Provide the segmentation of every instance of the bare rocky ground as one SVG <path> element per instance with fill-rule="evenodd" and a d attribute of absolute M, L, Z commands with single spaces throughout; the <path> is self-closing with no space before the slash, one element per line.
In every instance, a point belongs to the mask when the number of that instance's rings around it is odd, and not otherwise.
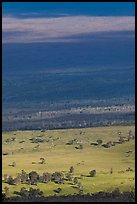
<path fill-rule="evenodd" d="M 30 198 L 16 197 L 8 199 L 5 199 L 5 202 L 135 202 L 135 193 L 133 192 L 126 192 L 122 193 L 118 192 L 107 193 L 103 192 L 98 192 L 98 193 L 91 195 L 79 195 L 61 196 L 56 196 L 48 197 Z"/>

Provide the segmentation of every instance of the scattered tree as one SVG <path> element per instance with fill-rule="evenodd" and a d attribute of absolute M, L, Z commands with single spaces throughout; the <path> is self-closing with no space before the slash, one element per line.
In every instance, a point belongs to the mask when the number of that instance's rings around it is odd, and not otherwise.
<path fill-rule="evenodd" d="M 44 164 L 45 163 L 45 159 L 44 158 L 40 158 L 41 162 L 39 163 Z"/>
<path fill-rule="evenodd" d="M 69 170 L 70 173 L 74 173 L 74 167 L 72 165 L 70 168 L 70 172 Z"/>
<path fill-rule="evenodd" d="M 64 176 L 62 172 L 56 172 L 52 174 L 52 179 L 54 182 L 60 184 L 58 183 L 63 183 L 64 179 Z"/>
<path fill-rule="evenodd" d="M 13 137 L 12 136 L 11 141 L 15 141 L 16 137 Z"/>
<path fill-rule="evenodd" d="M 100 145 L 104 142 L 100 139 L 97 140 L 98 145 Z"/>
<path fill-rule="evenodd" d="M 28 182 L 28 174 L 23 170 L 22 170 L 20 175 L 19 176 L 19 177 L 21 181 L 21 183 L 25 183 Z"/>
<path fill-rule="evenodd" d="M 72 181 L 73 177 L 71 173 L 67 173 L 66 176 L 66 178 L 70 181 Z"/>
<path fill-rule="evenodd" d="M 13 180 L 12 176 L 9 176 L 7 180 L 7 183 L 11 185 L 14 185 L 14 178 Z"/>
<path fill-rule="evenodd" d="M 9 163 L 9 166 L 15 167 L 16 165 L 15 161 L 14 163 L 13 161 L 10 165 Z"/>
<path fill-rule="evenodd" d="M 29 197 L 38 197 L 43 195 L 43 193 L 39 188 L 37 189 L 30 188 L 29 191 Z"/>
<path fill-rule="evenodd" d="M 77 184 L 79 190 L 79 194 L 82 194 L 83 192 L 83 187 L 81 183 L 79 181 Z"/>
<path fill-rule="evenodd" d="M 43 182 L 49 183 L 47 182 L 51 181 L 51 174 L 47 172 L 45 173 L 43 173 Z"/>
<path fill-rule="evenodd" d="M 96 170 L 91 170 L 89 173 L 91 177 L 95 177 L 96 173 Z"/>
<path fill-rule="evenodd" d="M 79 144 L 79 149 L 83 149 L 83 144 Z"/>
<path fill-rule="evenodd" d="M 15 178 L 14 181 L 14 185 L 17 185 L 19 182 L 20 181 L 19 178 Z"/>
<path fill-rule="evenodd" d="M 114 173 L 113 172 L 113 168 L 110 169 L 110 174 Z"/>
<path fill-rule="evenodd" d="M 10 141 L 10 139 L 8 137 L 6 140 L 6 143 L 9 143 Z"/>
<path fill-rule="evenodd" d="M 78 180 L 77 177 L 76 178 L 75 176 L 73 180 L 74 184 L 78 184 Z"/>
<path fill-rule="evenodd" d="M 123 137 L 121 136 L 120 135 L 119 142 L 124 143 L 125 141 Z"/>
<path fill-rule="evenodd" d="M 23 187 L 19 190 L 21 191 L 19 192 L 22 197 L 29 197 L 29 193 L 25 187 Z"/>
<path fill-rule="evenodd" d="M 36 185 L 39 180 L 39 176 L 37 172 L 35 171 L 31 171 L 29 174 L 30 181 L 32 185 Z"/>
<path fill-rule="evenodd" d="M 125 170 L 128 172 L 133 171 L 133 169 L 129 167 Z"/>
<path fill-rule="evenodd" d="M 79 141 L 75 138 L 71 140 L 66 143 L 68 145 L 70 145 L 75 144 Z"/>

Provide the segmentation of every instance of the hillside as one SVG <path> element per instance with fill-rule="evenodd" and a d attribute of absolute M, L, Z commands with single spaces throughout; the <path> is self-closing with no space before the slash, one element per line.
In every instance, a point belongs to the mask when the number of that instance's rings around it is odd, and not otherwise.
<path fill-rule="evenodd" d="M 128 99 L 134 103 L 135 82 L 134 71 L 134 32 L 129 31 L 127 32 L 109 32 L 90 34 L 86 35 L 72 36 L 72 39 L 80 39 L 79 41 L 66 43 L 65 42 L 59 43 L 55 42 L 51 43 L 31 43 L 3 44 L 2 55 L 2 89 L 3 93 L 2 98 L 4 112 L 8 108 L 10 111 L 14 109 L 25 110 L 31 110 L 37 108 L 41 109 L 45 104 L 47 108 L 56 103 L 56 107 L 61 103 L 65 103 L 69 101 L 70 106 L 77 101 L 83 105 L 86 100 L 90 100 L 90 103 L 95 100 L 112 100 L 114 97 L 117 102 L 122 98 L 124 102 Z"/>
<path fill-rule="evenodd" d="M 40 176 L 45 172 L 54 173 L 55 171 L 64 173 L 64 184 L 58 184 L 53 181 L 46 183 L 39 182 L 35 185 L 25 184 L 11 185 L 4 183 L 4 176 L 2 185 L 4 190 L 5 186 L 9 187 L 9 196 L 16 196 L 21 187 L 31 188 L 39 188 L 43 191 L 45 196 L 52 196 L 56 193 L 53 191 L 59 187 L 62 189 L 59 195 L 68 195 L 78 193 L 79 189 L 75 183 L 71 180 L 67 179 L 67 174 L 71 166 L 75 168 L 72 177 L 76 177 L 83 187 L 83 194 L 94 193 L 101 191 L 110 192 L 117 188 L 119 188 L 122 192 L 134 190 L 135 148 L 134 139 L 110 146 L 107 148 L 103 145 L 110 141 L 112 142 L 118 142 L 120 136 L 127 138 L 129 132 L 130 130 L 134 136 L 134 126 L 115 126 L 113 127 L 87 128 L 80 129 L 39 131 L 20 131 L 4 133 L 2 138 L 3 152 L 2 160 L 3 164 L 2 175 L 6 174 L 10 175 L 14 178 L 23 170 L 27 172 L 36 171 Z M 89 171 L 95 169 L 96 173 L 95 177 L 89 177 Z M 98 139 L 102 139 L 102 145 L 95 145 Z M 41 164 L 40 158 L 45 158 L 45 163 Z M 15 162 L 16 166 L 12 166 L 13 162 Z M 111 167 L 113 172 L 110 173 Z M 81 143 L 82 148 L 79 148 Z"/>

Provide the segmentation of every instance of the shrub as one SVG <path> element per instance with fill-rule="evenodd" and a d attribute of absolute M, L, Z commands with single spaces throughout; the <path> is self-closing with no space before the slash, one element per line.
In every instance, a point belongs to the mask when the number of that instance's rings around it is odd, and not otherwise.
<path fill-rule="evenodd" d="M 74 167 L 72 165 L 70 168 L 70 173 L 74 173 Z"/>
<path fill-rule="evenodd" d="M 89 173 L 91 177 L 95 177 L 96 173 L 96 170 L 91 170 Z"/>

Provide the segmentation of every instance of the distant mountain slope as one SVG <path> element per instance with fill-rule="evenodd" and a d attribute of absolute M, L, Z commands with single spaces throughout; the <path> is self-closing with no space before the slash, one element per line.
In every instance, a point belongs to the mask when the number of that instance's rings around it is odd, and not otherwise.
<path fill-rule="evenodd" d="M 135 68 L 134 63 L 134 33 L 130 32 L 116 32 L 110 33 L 106 33 L 83 36 L 72 36 L 72 39 L 76 42 L 58 43 L 44 43 L 22 44 L 3 44 L 2 55 L 2 72 L 3 80 L 2 84 L 3 92 L 3 105 L 8 104 L 9 108 L 13 103 L 16 108 L 17 103 L 21 106 L 26 103 L 31 107 L 31 104 L 40 103 L 44 103 L 48 101 L 77 100 L 90 99 L 104 99 L 124 97 L 134 97 L 134 85 L 135 81 L 134 76 L 134 72 Z"/>
<path fill-rule="evenodd" d="M 109 66 L 109 69 L 120 67 L 129 66 L 134 65 L 134 32 L 105 32 L 103 33 L 98 33 L 86 35 L 78 35 L 70 37 L 75 41 L 66 43 L 61 42 L 47 43 L 18 44 L 3 44 L 2 57 L 3 75 L 14 74 L 12 75 L 21 74 L 29 74 L 44 72 L 48 72 L 60 70 L 62 72 L 70 70 L 74 71 L 78 69 L 78 71 L 84 71 L 85 67 L 88 67 L 89 70 L 96 69 L 96 67 L 102 68 L 103 67 Z"/>

